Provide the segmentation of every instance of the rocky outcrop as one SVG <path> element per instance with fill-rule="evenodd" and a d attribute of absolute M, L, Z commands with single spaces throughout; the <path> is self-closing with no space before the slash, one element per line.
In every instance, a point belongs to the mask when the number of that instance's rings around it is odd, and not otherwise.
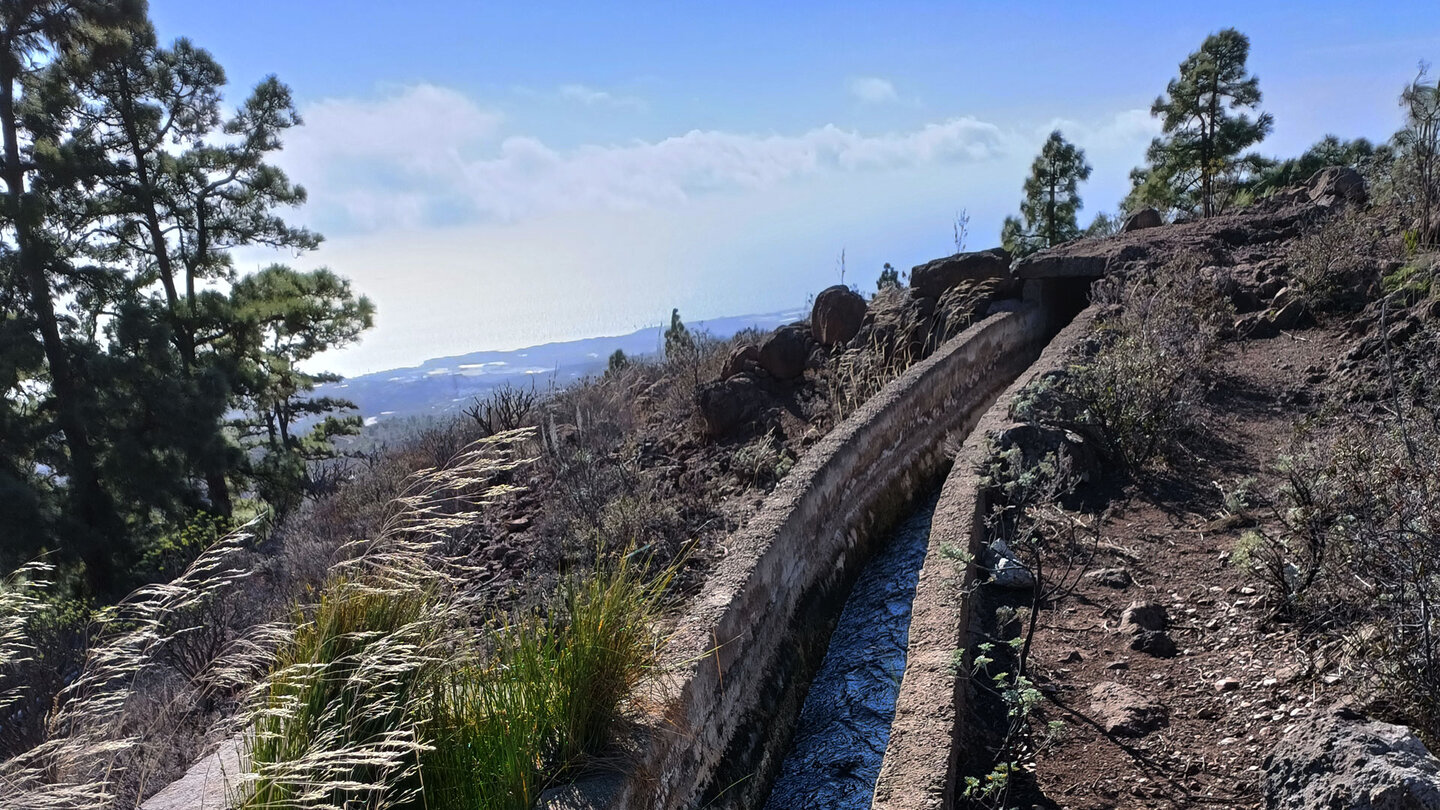
<path fill-rule="evenodd" d="M 1440 764 L 1410 728 L 1369 720 L 1342 708 L 1290 726 L 1264 764 L 1263 788 L 1267 810 L 1440 810 Z"/>
<path fill-rule="evenodd" d="M 777 329 L 760 344 L 758 361 L 762 368 L 772 377 L 777 380 L 790 380 L 800 377 L 804 372 L 812 347 L 809 331 L 804 325 L 794 324 Z"/>
<path fill-rule="evenodd" d="M 1011 255 L 1003 249 L 997 248 L 990 250 L 957 254 L 914 267 L 911 273 L 911 286 L 918 296 L 935 299 L 939 299 L 944 293 L 964 281 L 981 281 L 989 279 L 1009 279 L 1010 273 Z"/>
<path fill-rule="evenodd" d="M 824 290 L 816 296 L 811 315 L 810 324 L 816 341 L 826 347 L 849 341 L 861 328 L 867 309 L 866 301 L 857 293 L 844 285 L 834 285 Z"/>
<path fill-rule="evenodd" d="M 1329 167 L 1316 173 L 1307 183 L 1308 197 L 1311 202 L 1326 207 L 1343 202 L 1362 203 L 1368 198 L 1363 177 L 1354 169 L 1347 167 Z"/>
<path fill-rule="evenodd" d="M 1020 451 L 1023 464 L 1027 468 L 1040 464 L 1049 456 L 1066 459 L 1071 473 L 1080 481 L 1087 482 L 1099 476 L 1101 460 L 1092 443 L 1077 434 L 1053 427 L 1029 422 L 1017 422 L 1007 426 L 995 436 L 995 447 L 1000 450 L 1015 448 Z"/>
<path fill-rule="evenodd" d="M 745 344 L 735 348 L 727 359 L 721 373 L 721 379 L 727 379 L 745 373 L 754 373 L 761 369 L 759 348 L 753 344 Z"/>
<path fill-rule="evenodd" d="M 1162 226 L 1164 222 L 1160 212 L 1153 208 L 1146 208 L 1129 215 L 1120 230 L 1125 233 Z"/>
<path fill-rule="evenodd" d="M 1356 187 L 1357 176 L 1347 169 L 1326 169 L 1305 186 L 1276 194 L 1238 211 L 1191 222 L 1177 222 L 1167 226 L 1131 229 L 1106 239 L 1082 239 L 1039 252 L 1017 262 L 1013 272 L 1021 279 L 1063 278 L 1092 278 L 1167 263 L 1184 257 L 1188 261 L 1227 267 L 1261 259 L 1274 244 L 1293 238 L 1314 221 L 1329 214 L 1337 202 L 1363 199 L 1363 181 Z"/>

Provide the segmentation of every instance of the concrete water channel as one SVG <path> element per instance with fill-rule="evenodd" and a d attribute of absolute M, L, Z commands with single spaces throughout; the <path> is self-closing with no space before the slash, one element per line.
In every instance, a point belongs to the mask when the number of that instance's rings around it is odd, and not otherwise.
<path fill-rule="evenodd" d="M 790 745 L 764 808 L 768 810 L 862 810 L 869 809 L 889 737 L 897 698 L 905 668 L 912 603 L 921 566 L 925 558 L 934 510 L 939 492 L 925 498 L 895 530 L 861 572 L 839 616 L 818 672 L 811 682 Z"/>

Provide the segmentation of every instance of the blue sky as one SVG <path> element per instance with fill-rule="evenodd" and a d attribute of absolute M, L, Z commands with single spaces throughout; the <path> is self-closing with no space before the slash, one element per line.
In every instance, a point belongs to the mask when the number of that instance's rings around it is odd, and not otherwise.
<path fill-rule="evenodd" d="M 993 245 L 1002 218 L 1016 208 L 1026 168 L 1049 130 L 1057 126 L 1086 151 L 1096 171 L 1083 187 L 1082 223 L 1116 204 L 1157 125 L 1146 112 L 1182 59 L 1212 31 L 1232 25 L 1252 37 L 1251 61 L 1277 128 L 1260 151 L 1290 156 L 1327 133 L 1384 139 L 1399 125 L 1398 92 L 1421 59 L 1440 61 L 1440 23 L 1432 3 L 1181 4 L 1087 3 L 675 3 L 661 4 L 151 0 L 151 13 L 163 40 L 186 35 L 220 59 L 232 83 L 230 103 L 270 72 L 291 86 L 307 123 L 290 135 L 278 162 L 310 192 L 310 203 L 293 218 L 327 235 L 320 251 L 288 260 L 299 267 L 330 266 L 376 300 L 379 325 L 360 345 L 326 357 L 326 366 L 347 374 L 413 364 L 430 357 L 632 330 L 662 320 L 675 305 L 688 320 L 789 308 L 839 278 L 836 258 L 845 250 L 847 280 L 869 287 L 884 261 L 902 268 L 953 251 L 951 224 L 957 210 L 970 212 L 972 249 Z M 244 270 L 274 258 L 246 254 Z"/>

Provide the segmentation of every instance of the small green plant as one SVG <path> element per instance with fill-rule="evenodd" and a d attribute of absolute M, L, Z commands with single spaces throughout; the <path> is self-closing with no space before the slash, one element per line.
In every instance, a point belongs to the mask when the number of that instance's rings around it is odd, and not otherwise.
<path fill-rule="evenodd" d="M 1406 306 L 1430 297 L 1434 280 L 1434 270 L 1425 268 L 1413 263 L 1408 263 L 1383 276 L 1381 284 L 1383 292 L 1388 296 L 1394 296 L 1401 299 Z"/>
<path fill-rule="evenodd" d="M 768 487 L 782 479 L 793 467 L 796 460 L 794 455 L 776 441 L 772 434 L 766 434 L 755 439 L 739 448 L 730 461 L 730 469 L 745 485 L 755 487 Z"/>
<path fill-rule="evenodd" d="M 998 696 L 1005 709 L 1005 733 L 995 752 L 994 761 L 989 772 L 979 776 L 965 776 L 962 794 L 965 798 L 989 808 L 1007 808 L 1017 779 L 1022 775 L 1033 772 L 1038 755 L 1062 740 L 1066 727 L 1063 721 L 1049 721 L 1042 728 L 1036 728 L 1034 714 L 1044 697 L 1027 675 L 1001 667 L 992 672 L 1002 658 L 1010 658 L 1019 654 L 1025 638 L 1017 637 L 999 646 L 990 641 L 980 644 L 972 661 L 972 673 L 985 689 Z"/>

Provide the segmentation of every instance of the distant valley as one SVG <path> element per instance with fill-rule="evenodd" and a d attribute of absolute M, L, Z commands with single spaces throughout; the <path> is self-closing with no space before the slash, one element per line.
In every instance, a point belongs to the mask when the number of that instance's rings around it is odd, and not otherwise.
<path fill-rule="evenodd" d="M 476 398 L 506 384 L 532 386 L 541 389 L 564 386 L 605 369 L 610 355 L 618 349 L 633 358 L 657 355 L 663 342 L 663 327 L 657 325 L 619 336 L 608 336 L 550 343 L 508 351 L 482 351 L 427 360 L 418 366 L 375 372 L 316 387 L 316 395 L 348 399 L 356 404 L 368 427 L 390 420 L 453 414 Z M 747 328 L 767 330 L 801 319 L 807 314 L 802 308 L 773 313 L 719 318 L 691 323 L 688 328 L 725 339 Z"/>

